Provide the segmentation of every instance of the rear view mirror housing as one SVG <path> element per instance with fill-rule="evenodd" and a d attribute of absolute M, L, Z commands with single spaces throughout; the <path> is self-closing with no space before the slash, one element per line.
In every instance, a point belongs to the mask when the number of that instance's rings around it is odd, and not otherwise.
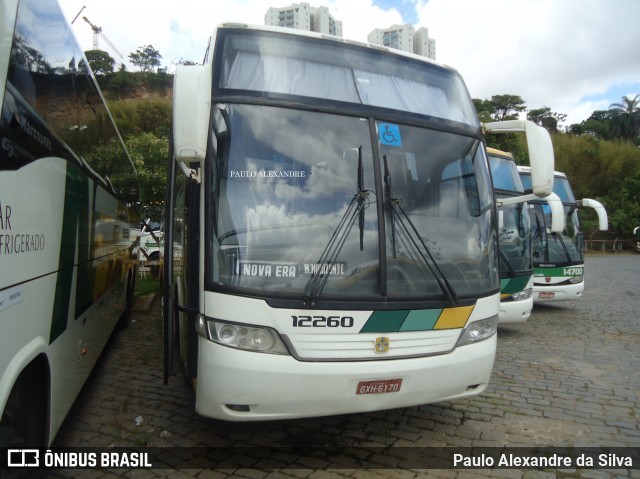
<path fill-rule="evenodd" d="M 550 136 L 547 130 L 528 120 L 509 120 L 505 121 L 485 123 L 483 126 L 485 132 L 497 134 L 505 133 L 524 132 L 526 136 L 530 161 L 533 193 L 536 197 L 541 198 L 549 196 L 553 192 L 554 172 L 554 156 L 553 147 Z"/>

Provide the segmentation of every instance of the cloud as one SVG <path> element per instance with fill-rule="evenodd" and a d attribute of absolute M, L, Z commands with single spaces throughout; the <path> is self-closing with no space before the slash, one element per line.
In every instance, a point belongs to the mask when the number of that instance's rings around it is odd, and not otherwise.
<path fill-rule="evenodd" d="M 458 69 L 466 81 L 472 97 L 485 99 L 497 94 L 516 94 L 522 97 L 529 108 L 549 107 L 554 111 L 568 114 L 567 124 L 582 121 L 590 115 L 588 99 L 601 94 L 600 103 L 606 108 L 610 103 L 621 100 L 619 96 L 605 97 L 615 87 L 627 86 L 627 91 L 640 90 L 640 30 L 636 27 L 640 14 L 640 2 L 633 0 L 399 0 L 383 2 L 396 7 L 383 8 L 374 5 L 374 0 L 321 0 L 308 2 L 314 6 L 327 6 L 334 17 L 343 22 L 343 37 L 364 42 L 371 30 L 404 23 L 400 10 L 406 13 L 414 2 L 418 21 L 416 27 L 427 26 L 431 38 L 436 39 L 437 60 Z M 234 0 L 226 2 L 213 2 L 209 0 L 109 0 L 60 0 L 67 17 L 71 21 L 85 4 L 83 14 L 100 27 L 125 58 L 141 46 L 151 44 L 161 53 L 163 65 L 171 71 L 179 60 L 201 62 L 208 38 L 217 24 L 224 22 L 264 23 L 264 16 L 270 6 L 280 7 L 290 5 L 294 1 L 254 0 Z M 80 17 L 72 27 L 84 49 L 91 49 L 92 30 Z M 99 48 L 110 50 L 102 41 Z"/>
<path fill-rule="evenodd" d="M 59 0 L 67 17 L 71 21 L 83 6 L 87 6 L 80 17 L 87 16 L 92 23 L 103 28 L 103 32 L 125 57 L 141 46 L 151 44 L 163 55 L 163 64 L 168 66 L 182 59 L 199 62 L 203 58 L 207 41 L 216 25 L 223 22 L 239 22 L 262 25 L 268 8 L 272 6 L 280 7 L 292 4 L 266 0 L 236 0 L 228 2 L 214 2 L 202 0 L 138 0 L 134 2 L 122 0 Z M 312 2 L 314 6 L 325 5 L 336 19 L 343 21 L 345 37 L 365 42 L 367 34 L 376 27 L 383 27 L 402 22 L 401 14 L 394 8 L 387 10 L 374 6 L 371 0 L 331 0 L 321 3 Z M 83 48 L 90 49 L 93 35 L 91 27 L 78 17 L 73 27 L 77 37 Z M 99 37 L 100 49 L 110 50 Z"/>
<path fill-rule="evenodd" d="M 485 99 L 497 94 L 519 94 L 531 109 L 546 106 L 555 111 L 568 114 L 568 124 L 586 119 L 593 110 L 589 110 L 583 99 L 596 94 L 604 94 L 614 85 L 626 84 L 638 86 L 640 79 L 640 31 L 637 27 L 640 4 L 635 0 L 493 0 L 480 2 L 475 0 L 421 0 L 418 9 L 419 25 L 428 27 L 430 34 L 437 41 L 437 59 L 458 69 L 466 81 L 472 97 Z"/>

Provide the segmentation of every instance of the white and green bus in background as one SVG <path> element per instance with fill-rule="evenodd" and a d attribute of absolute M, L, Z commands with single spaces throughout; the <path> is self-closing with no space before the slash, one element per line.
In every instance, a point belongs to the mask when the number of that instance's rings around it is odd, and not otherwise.
<path fill-rule="evenodd" d="M 578 213 L 581 207 L 590 207 L 596 211 L 600 231 L 607 231 L 608 221 L 606 210 L 600 202 L 590 199 L 576 200 L 566 174 L 555 171 L 553 193 L 559 197 L 563 205 L 565 227 L 562 232 L 551 232 L 547 229 L 554 216 L 546 201 L 531 201 L 533 207 L 530 210 L 533 232 L 534 302 L 546 302 L 578 299 L 582 296 L 584 289 L 584 240 Z M 525 189 L 531 187 L 531 168 L 518 166 Z"/>
<path fill-rule="evenodd" d="M 487 147 L 487 150 L 498 209 L 498 221 L 499 263 L 501 296 L 499 320 L 501 324 L 523 322 L 529 318 L 533 307 L 533 293 L 532 233 L 529 212 L 529 203 L 521 202 L 525 192 L 516 164 L 511 153 Z M 544 199 L 554 212 L 553 217 L 556 221 L 548 231 L 562 231 L 564 218 L 562 204 L 554 193 Z M 530 199 L 537 198 L 533 195 Z"/>
<path fill-rule="evenodd" d="M 524 191 L 513 156 L 509 153 L 491 148 L 487 149 L 496 199 L 499 204 L 498 209 L 499 231 L 499 264 L 501 295 L 499 323 L 523 322 L 529 319 L 533 306 L 532 291 L 531 232 L 527 203 L 520 202 L 513 204 L 500 205 L 500 201 L 505 199 L 524 195 Z"/>
<path fill-rule="evenodd" d="M 171 374 L 175 353 L 195 387 L 198 414 L 233 421 L 265 420 L 351 413 L 417 405 L 480 394 L 487 387 L 494 363 L 500 299 L 496 207 L 482 128 L 461 76 L 454 70 L 421 57 L 390 49 L 291 29 L 224 24 L 214 31 L 203 66 L 178 66 L 174 79 L 173 124 L 165 232 L 165 381 Z M 553 154 L 549 133 L 530 122 L 515 121 L 484 125 L 491 132 L 526 131 L 535 178 L 534 192 L 541 198 L 552 192 Z"/>
<path fill-rule="evenodd" d="M 130 213 L 120 194 L 137 187 L 135 170 L 84 56 L 55 0 L 3 0 L 0 21 L 0 302 L 0 447 L 36 447 L 50 444 L 119 320 L 126 318 L 135 278 L 130 237 Z"/>

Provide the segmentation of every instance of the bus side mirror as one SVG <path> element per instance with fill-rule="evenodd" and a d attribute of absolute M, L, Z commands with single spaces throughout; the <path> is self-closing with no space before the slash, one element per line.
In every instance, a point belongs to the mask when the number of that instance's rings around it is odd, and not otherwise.
<path fill-rule="evenodd" d="M 173 154 L 176 161 L 183 163 L 201 162 L 205 160 L 209 130 L 209 122 L 211 99 L 211 65 L 178 65 L 175 72 L 173 90 Z"/>
<path fill-rule="evenodd" d="M 550 136 L 547 130 L 528 120 L 508 120 L 499 122 L 491 122 L 483 125 L 485 132 L 497 134 L 502 133 L 523 132 L 526 134 L 531 170 L 532 186 L 533 194 L 537 197 L 543 198 L 551 194 L 553 190 L 554 174 L 554 156 L 553 147 Z"/>
<path fill-rule="evenodd" d="M 593 208 L 596 212 L 598 217 L 599 225 L 599 230 L 604 231 L 608 231 L 608 216 L 606 210 L 603 205 L 599 202 L 593 199 L 585 198 L 577 201 L 578 207 L 588 207 Z"/>
<path fill-rule="evenodd" d="M 550 233 L 561 233 L 565 228 L 565 221 L 564 208 L 562 202 L 557 194 L 551 193 L 550 195 L 544 198 L 551 210 L 551 220 Z"/>

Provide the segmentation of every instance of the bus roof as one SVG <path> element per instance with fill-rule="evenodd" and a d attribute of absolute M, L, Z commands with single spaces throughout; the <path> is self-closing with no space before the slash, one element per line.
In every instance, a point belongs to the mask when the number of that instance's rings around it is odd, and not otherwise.
<path fill-rule="evenodd" d="M 513 160 L 513 154 L 509 152 L 507 152 L 490 147 L 486 147 L 487 153 L 491 155 L 496 156 L 502 157 Z"/>
<path fill-rule="evenodd" d="M 521 173 L 529 173 L 531 172 L 531 168 L 530 166 L 526 166 L 518 165 L 518 171 Z M 554 175 L 555 177 L 567 179 L 567 175 L 563 172 L 558 171 L 554 171 Z"/>
<path fill-rule="evenodd" d="M 426 57 L 381 45 L 373 44 L 322 33 L 277 26 L 240 23 L 226 22 L 218 25 L 210 38 L 209 45 L 204 63 L 208 63 L 210 60 L 208 52 L 212 51 L 213 46 L 212 43 L 215 42 L 217 31 L 223 29 L 233 29 L 242 28 L 255 31 L 276 32 L 296 36 L 328 40 L 340 43 L 355 45 L 367 48 L 380 50 L 398 56 L 402 56 L 434 65 L 457 72 L 455 68 Z"/>

